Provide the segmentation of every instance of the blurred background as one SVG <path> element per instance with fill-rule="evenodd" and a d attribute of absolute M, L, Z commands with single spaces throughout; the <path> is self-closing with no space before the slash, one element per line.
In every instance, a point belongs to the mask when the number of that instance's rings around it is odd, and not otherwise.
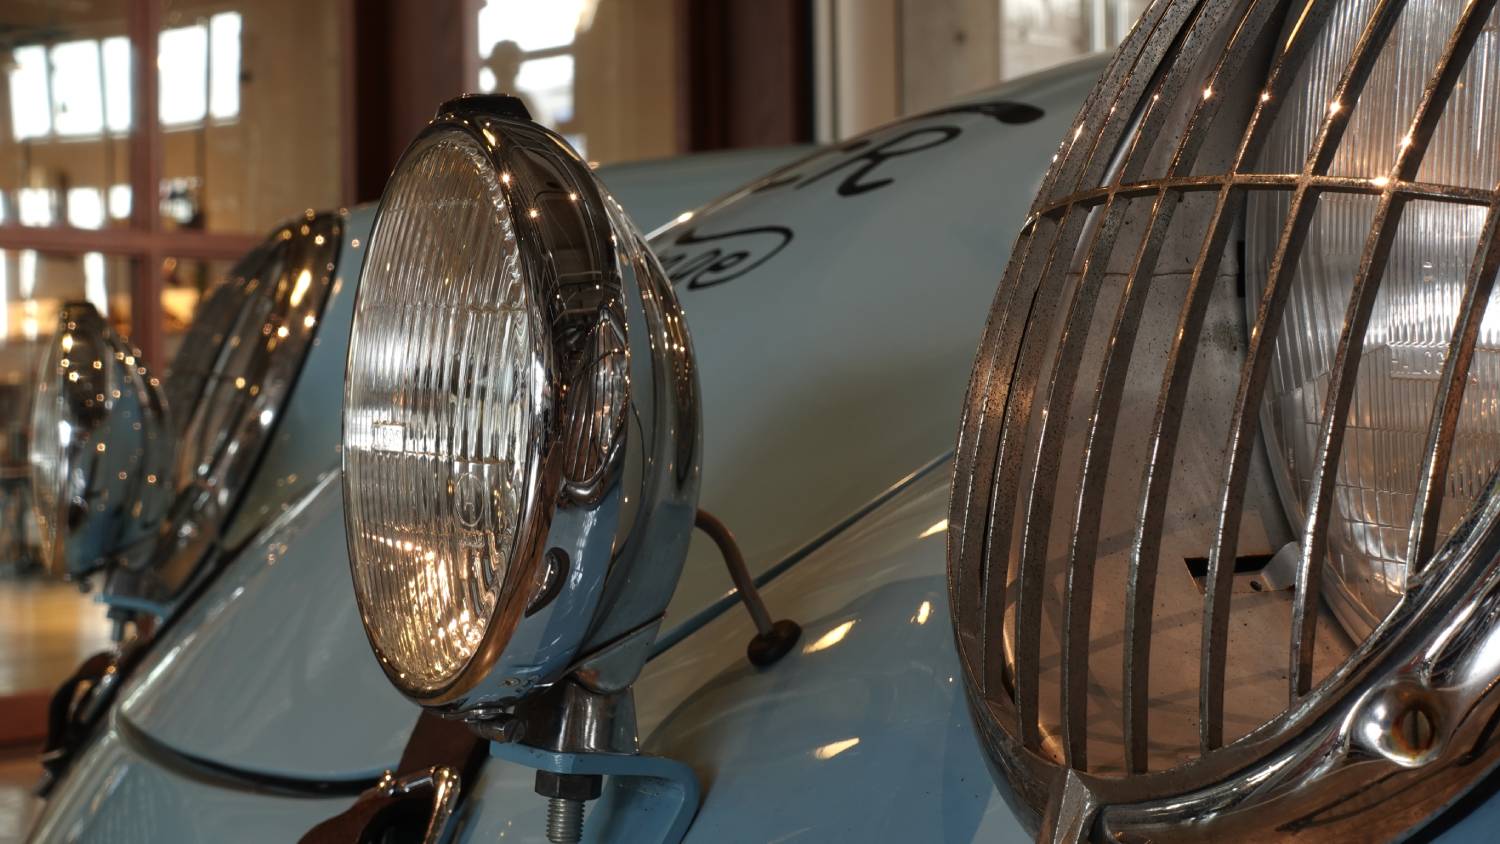
<path fill-rule="evenodd" d="M 344 207 L 376 199 L 398 154 L 440 101 L 462 91 L 503 91 L 523 97 L 535 117 L 569 138 L 590 160 L 606 164 L 724 149 L 831 142 L 1017 76 L 1113 47 L 1126 33 L 1147 0 L 254 0 L 7 0 L 0 4 L 0 747 L 39 741 L 41 702 L 78 661 L 109 642 L 103 614 L 75 590 L 38 581 L 26 459 L 27 429 L 39 341 L 50 335 L 60 303 L 78 298 L 93 302 L 157 369 L 165 366 L 206 291 L 275 223 L 309 208 Z"/>

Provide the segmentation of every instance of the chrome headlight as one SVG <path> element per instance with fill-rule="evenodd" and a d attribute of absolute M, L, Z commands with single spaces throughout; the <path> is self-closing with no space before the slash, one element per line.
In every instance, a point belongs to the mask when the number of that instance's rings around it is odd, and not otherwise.
<path fill-rule="evenodd" d="M 32 462 L 47 559 L 70 561 L 60 568 L 76 578 L 107 567 L 106 601 L 159 612 L 186 587 L 229 519 L 261 455 L 310 348 L 330 289 L 343 226 L 343 215 L 309 213 L 282 226 L 231 270 L 230 277 L 207 297 L 160 385 L 135 350 L 127 346 L 87 304 L 67 307 L 42 370 L 33 421 Z"/>
<path fill-rule="evenodd" d="M 346 376 L 343 450 L 347 532 L 354 585 L 365 629 L 383 670 L 403 693 L 425 705 L 463 711 L 514 700 L 558 679 L 579 657 L 628 635 L 652 635 L 675 585 L 693 522 L 698 477 L 696 374 L 676 298 L 635 228 L 565 141 L 528 121 L 503 98 L 466 98 L 449 103 L 403 155 L 381 199 L 358 292 Z"/>
<path fill-rule="evenodd" d="M 227 280 L 206 298 L 163 378 L 179 446 L 171 481 L 175 500 L 161 541 L 144 564 L 148 578 L 138 586 L 148 597 L 162 601 L 180 592 L 231 518 L 272 434 L 318 332 L 318 323 L 331 291 L 343 233 L 344 214 L 307 212 L 275 229 L 265 241 L 236 264 Z"/>
<path fill-rule="evenodd" d="M 74 579 L 88 576 L 153 536 L 169 501 L 168 476 L 172 462 L 172 441 L 158 383 L 148 375 L 138 351 L 125 342 L 90 303 L 73 301 L 60 309 L 57 328 L 46 348 L 38 377 L 38 391 L 33 408 L 30 459 L 37 517 L 41 528 L 41 557 L 50 574 Z"/>
<path fill-rule="evenodd" d="M 1131 840 L 1402 837 L 1443 811 L 1500 760 L 1490 727 L 1499 716 L 1500 503 L 1490 300 L 1500 262 L 1500 160 L 1495 154 L 1499 3 L 1426 0 L 1156 0 L 1127 39 L 1062 144 L 1013 251 L 975 362 L 956 455 L 948 544 L 953 620 L 969 701 L 992 766 L 1045 836 Z"/>

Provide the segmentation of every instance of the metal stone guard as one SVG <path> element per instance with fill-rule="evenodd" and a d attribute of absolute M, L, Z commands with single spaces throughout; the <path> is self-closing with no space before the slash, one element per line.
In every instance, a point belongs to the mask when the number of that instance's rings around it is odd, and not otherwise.
<path fill-rule="evenodd" d="M 1368 829 L 1409 830 L 1437 815 L 1468 787 L 1500 763 L 1500 579 L 1500 473 L 1495 474 L 1486 488 L 1483 505 L 1470 514 L 1385 621 L 1316 691 L 1243 739 L 1179 768 L 1120 779 L 1060 768 L 989 726 L 1014 717 L 1014 712 L 991 712 L 995 720 L 975 719 L 987 748 L 1015 765 L 1008 774 L 1050 793 L 1039 841 L 1088 840 L 1092 831 L 1107 840 L 1174 840 L 1232 841 L 1274 834 L 1319 841 L 1359 835 Z M 970 706 L 996 708 L 997 702 L 977 700 L 970 689 Z"/>

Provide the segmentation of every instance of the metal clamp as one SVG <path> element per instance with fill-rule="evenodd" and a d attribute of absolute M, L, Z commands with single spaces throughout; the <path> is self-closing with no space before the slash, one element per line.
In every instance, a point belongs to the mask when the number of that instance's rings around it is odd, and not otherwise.
<path fill-rule="evenodd" d="M 418 796 L 425 790 L 431 790 L 431 813 L 421 840 L 422 844 L 436 844 L 454 812 L 460 790 L 460 779 L 458 774 L 447 766 L 436 766 L 397 778 L 388 769 L 373 788 L 379 798 L 398 801 Z"/>
<path fill-rule="evenodd" d="M 438 844 L 455 812 L 460 794 L 460 774 L 448 766 L 436 765 L 399 776 L 388 770 L 345 811 L 317 825 L 300 839 L 301 844 L 350 844 L 354 842 L 382 841 L 395 830 L 405 827 L 421 815 L 407 812 L 408 804 L 423 801 L 429 792 L 431 808 L 422 827 L 421 844 Z"/>

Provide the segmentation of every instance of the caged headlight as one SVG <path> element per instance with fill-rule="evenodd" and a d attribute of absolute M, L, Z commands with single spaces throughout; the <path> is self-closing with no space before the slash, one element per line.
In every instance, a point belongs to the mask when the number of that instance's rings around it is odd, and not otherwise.
<path fill-rule="evenodd" d="M 1500 710 L 1496 660 L 1500 508 L 1492 295 L 1500 257 L 1500 163 L 1495 144 L 1499 2 L 1488 0 L 1156 0 L 1142 15 L 1062 143 L 1013 250 L 973 370 L 955 459 L 948 566 L 956 640 L 972 714 L 995 773 L 1047 840 L 1336 840 L 1406 836 L 1446 811 L 1500 761 L 1492 727 Z"/>
<path fill-rule="evenodd" d="M 693 522 L 698 478 L 697 378 L 675 296 L 633 225 L 565 141 L 528 121 L 513 99 L 475 96 L 448 103 L 402 157 L 381 199 L 357 296 L 345 387 L 343 454 L 347 530 L 354 586 L 365 630 L 386 675 L 401 691 L 421 704 L 465 712 L 513 701 L 560 678 L 576 659 L 629 636 L 650 641 L 675 584 Z"/>

